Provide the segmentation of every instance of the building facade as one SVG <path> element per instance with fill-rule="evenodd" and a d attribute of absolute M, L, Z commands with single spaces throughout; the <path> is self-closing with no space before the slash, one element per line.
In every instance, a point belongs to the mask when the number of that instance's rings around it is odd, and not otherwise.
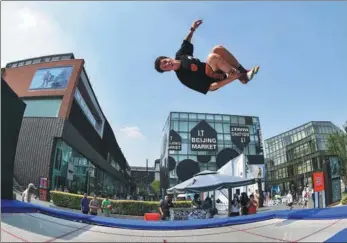
<path fill-rule="evenodd" d="M 329 162 L 333 168 L 337 161 L 337 157 L 329 154 L 327 141 L 329 134 L 339 131 L 339 128 L 332 123 L 327 121 L 312 121 L 291 130 L 265 140 L 264 143 L 266 157 L 265 161 L 266 173 L 266 186 L 268 191 L 283 194 L 293 189 L 300 193 L 306 184 L 313 189 L 312 178 L 312 173 L 324 170 L 324 163 Z M 340 177 L 336 173 L 332 175 L 332 179 Z M 337 183 L 340 184 L 340 178 Z"/>
<path fill-rule="evenodd" d="M 155 169 L 154 167 L 136 166 L 131 166 L 131 172 L 132 182 L 136 184 L 136 188 L 135 195 L 152 195 L 151 184 L 155 179 Z"/>
<path fill-rule="evenodd" d="M 221 114 L 213 114 L 186 112 L 171 112 L 164 126 L 160 162 L 160 175 L 161 193 L 164 194 L 166 189 L 190 178 L 195 174 L 201 171 L 206 170 L 216 171 L 232 159 L 243 153 L 247 156 L 247 164 L 263 166 L 264 161 L 259 118 L 254 116 L 244 116 Z"/>
<path fill-rule="evenodd" d="M 130 167 L 118 144 L 112 129 L 105 116 L 98 102 L 85 69 L 83 59 L 75 59 L 72 53 L 58 55 L 46 56 L 8 63 L 1 76 L 25 103 L 26 107 L 19 137 L 15 161 L 14 175 L 18 182 L 23 185 L 30 183 L 40 184 L 46 180 L 45 186 L 49 189 L 66 188 L 72 192 L 94 192 L 98 194 L 123 194 L 127 192 L 130 182 Z"/>

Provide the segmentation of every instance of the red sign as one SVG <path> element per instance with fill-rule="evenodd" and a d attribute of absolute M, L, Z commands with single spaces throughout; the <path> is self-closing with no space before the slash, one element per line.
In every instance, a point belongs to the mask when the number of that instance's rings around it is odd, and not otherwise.
<path fill-rule="evenodd" d="M 40 188 L 39 191 L 39 199 L 42 201 L 47 201 L 47 197 L 48 191 L 47 189 Z"/>
<path fill-rule="evenodd" d="M 313 177 L 314 191 L 317 192 L 323 191 L 325 189 L 324 180 L 324 176 L 323 172 L 315 172 L 314 174 L 313 172 Z"/>

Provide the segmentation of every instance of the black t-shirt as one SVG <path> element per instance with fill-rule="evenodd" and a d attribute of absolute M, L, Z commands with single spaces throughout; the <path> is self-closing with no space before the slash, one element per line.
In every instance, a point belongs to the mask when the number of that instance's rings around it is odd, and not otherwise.
<path fill-rule="evenodd" d="M 193 52 L 194 48 L 192 44 L 188 41 L 184 40 L 180 48 L 176 54 L 176 60 L 181 60 L 181 65 L 179 69 L 175 71 L 177 76 L 181 83 L 190 88 L 198 92 L 205 94 L 209 91 L 210 85 L 214 82 L 216 82 L 216 80 L 206 75 L 206 63 L 202 62 L 198 59 L 193 57 Z"/>
<path fill-rule="evenodd" d="M 174 206 L 173 205 L 171 202 L 164 200 L 163 200 L 160 205 L 161 208 L 163 212 L 164 216 L 164 217 L 168 217 L 170 214 L 170 207 Z"/>

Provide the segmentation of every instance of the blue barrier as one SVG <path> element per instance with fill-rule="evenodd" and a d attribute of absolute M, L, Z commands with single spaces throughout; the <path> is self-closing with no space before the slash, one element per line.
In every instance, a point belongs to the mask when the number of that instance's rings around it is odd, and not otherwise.
<path fill-rule="evenodd" d="M 261 213 L 253 215 L 224 218 L 219 218 L 200 220 L 170 221 L 150 221 L 126 219 L 110 218 L 88 215 L 75 212 L 71 212 L 42 206 L 18 201 L 6 200 L 1 200 L 1 213 L 42 213 L 51 216 L 74 221 L 81 221 L 85 223 L 102 225 L 103 226 L 142 230 L 185 230 L 220 227 L 258 222 L 275 218 L 288 219 L 336 219 L 347 218 L 347 206 L 337 207 L 333 208 L 317 209 L 287 210 L 273 211 Z"/>
<path fill-rule="evenodd" d="M 342 230 L 324 242 L 329 243 L 337 242 L 336 243 L 346 242 L 347 238 L 347 228 L 346 228 Z"/>

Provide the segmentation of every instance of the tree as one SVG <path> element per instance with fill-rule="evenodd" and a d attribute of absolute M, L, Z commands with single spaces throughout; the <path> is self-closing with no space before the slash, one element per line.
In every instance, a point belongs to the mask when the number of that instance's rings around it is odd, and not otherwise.
<path fill-rule="evenodd" d="M 339 160 L 340 175 L 342 180 L 347 187 L 347 121 L 344 126 L 344 131 L 337 132 L 329 135 L 328 140 L 328 149 L 330 153 L 337 156 Z"/>
<path fill-rule="evenodd" d="M 156 194 L 160 192 L 160 182 L 159 180 L 155 180 L 151 183 L 150 187 L 151 186 L 152 191 Z"/>

